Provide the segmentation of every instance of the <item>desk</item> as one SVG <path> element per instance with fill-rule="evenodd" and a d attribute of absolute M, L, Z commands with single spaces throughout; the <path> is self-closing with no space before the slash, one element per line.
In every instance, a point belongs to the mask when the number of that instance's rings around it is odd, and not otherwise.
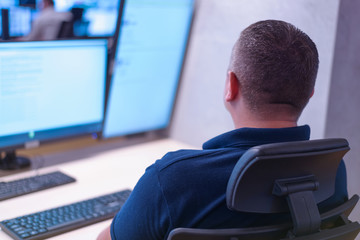
<path fill-rule="evenodd" d="M 166 153 L 170 151 L 192 147 L 186 144 L 169 139 L 165 139 L 104 152 L 98 154 L 84 159 L 80 159 L 76 161 L 38 170 L 39 174 L 59 170 L 76 178 L 76 182 L 11 199 L 0 202 L 0 221 L 32 213 L 84 200 L 128 188 L 132 189 L 144 172 L 146 168 Z M 60 235 L 50 238 L 56 240 L 95 239 L 100 232 L 112 222 L 108 220 Z M 31 171 L 10 176 L 0 178 L 0 181 L 8 181 L 24 177 L 33 176 L 36 171 Z M 1 230 L 0 233 L 0 240 L 10 240 L 11 238 Z"/>

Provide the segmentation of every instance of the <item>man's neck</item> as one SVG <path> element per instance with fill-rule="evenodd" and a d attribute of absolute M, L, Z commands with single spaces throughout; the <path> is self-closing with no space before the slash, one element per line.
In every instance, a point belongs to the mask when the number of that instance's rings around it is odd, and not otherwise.
<path fill-rule="evenodd" d="M 299 116 L 295 115 L 295 113 L 291 114 L 291 109 L 287 108 L 283 105 L 277 106 L 273 104 L 267 108 L 263 107 L 262 110 L 251 110 L 242 98 L 238 96 L 238 98 L 232 101 L 225 101 L 225 105 L 231 116 L 234 124 L 235 128 L 242 128 L 246 127 L 253 128 L 278 128 L 297 127 L 297 121 Z"/>
<path fill-rule="evenodd" d="M 282 128 L 293 127 L 297 126 L 297 118 L 293 116 L 279 112 L 275 115 L 271 114 L 255 114 L 247 109 L 243 108 L 238 113 L 240 114 L 231 114 L 232 116 L 235 128 L 241 128 L 245 127 L 254 128 Z"/>
<path fill-rule="evenodd" d="M 251 128 L 279 128 L 296 127 L 297 125 L 297 123 L 293 121 L 289 121 L 283 120 L 285 121 L 273 120 L 275 121 L 270 120 L 264 121 L 259 121 L 253 120 L 251 121 L 241 121 L 235 123 L 234 122 L 235 128 L 242 128 L 246 127 Z"/>

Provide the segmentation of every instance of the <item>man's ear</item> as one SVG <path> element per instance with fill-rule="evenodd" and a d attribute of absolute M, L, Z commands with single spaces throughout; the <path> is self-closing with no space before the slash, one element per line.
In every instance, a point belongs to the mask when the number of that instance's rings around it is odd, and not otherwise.
<path fill-rule="evenodd" d="M 314 87 L 310 96 L 310 98 L 314 95 L 315 89 Z"/>
<path fill-rule="evenodd" d="M 225 90 L 225 100 L 226 102 L 230 102 L 234 100 L 238 95 L 240 90 L 240 84 L 234 72 L 229 71 L 228 73 L 226 85 Z"/>

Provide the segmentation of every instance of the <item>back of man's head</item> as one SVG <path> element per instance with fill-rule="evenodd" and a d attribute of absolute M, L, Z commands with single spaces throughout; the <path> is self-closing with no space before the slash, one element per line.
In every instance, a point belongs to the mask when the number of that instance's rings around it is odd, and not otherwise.
<path fill-rule="evenodd" d="M 43 0 L 44 4 L 44 5 L 53 7 L 54 5 L 54 0 Z"/>
<path fill-rule="evenodd" d="M 315 45 L 311 39 L 304 33 L 292 25 L 282 21 L 269 20 L 257 22 L 251 25 L 242 32 L 233 49 L 229 70 L 234 72 L 240 83 L 242 95 L 249 109 L 254 113 L 264 117 L 274 114 L 278 111 L 294 116 L 298 118 L 311 97 L 313 91 L 319 63 L 317 50 Z"/>

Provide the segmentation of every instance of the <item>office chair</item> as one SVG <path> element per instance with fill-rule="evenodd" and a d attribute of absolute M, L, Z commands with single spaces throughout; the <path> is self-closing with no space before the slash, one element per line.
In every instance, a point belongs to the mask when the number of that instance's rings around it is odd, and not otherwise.
<path fill-rule="evenodd" d="M 230 210 L 243 212 L 266 213 L 277 213 L 290 212 L 292 221 L 276 225 L 233 229 L 204 229 L 176 228 L 170 232 L 168 240 L 254 240 L 258 239 L 267 240 L 280 239 L 311 240 L 342 240 L 355 239 L 360 230 L 360 223 L 349 221 L 348 217 L 360 197 L 356 195 L 344 203 L 326 212 L 320 214 L 317 204 L 332 196 L 334 192 L 337 169 L 342 158 L 349 149 L 348 142 L 344 139 L 326 139 L 322 140 L 316 140 L 268 144 L 251 148 L 241 157 L 235 166 L 228 182 L 226 193 L 227 206 Z"/>
<path fill-rule="evenodd" d="M 71 21 L 62 21 L 60 26 L 58 34 L 57 39 L 62 39 L 73 38 L 74 36 L 74 23 L 71 19 Z"/>

